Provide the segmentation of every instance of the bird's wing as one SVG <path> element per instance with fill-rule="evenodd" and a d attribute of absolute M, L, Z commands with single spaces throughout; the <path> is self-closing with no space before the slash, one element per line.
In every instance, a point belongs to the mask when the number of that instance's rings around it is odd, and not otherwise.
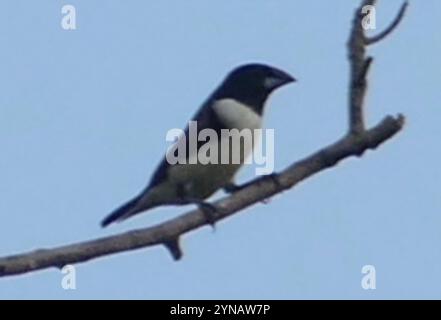
<path fill-rule="evenodd" d="M 197 121 L 197 135 L 202 130 L 207 128 L 215 130 L 219 137 L 221 133 L 221 129 L 226 127 L 219 121 L 218 117 L 214 111 L 211 107 L 213 100 L 209 99 L 192 119 L 192 121 Z M 167 173 L 170 166 L 173 166 L 167 160 L 165 156 L 154 173 L 150 182 L 147 188 L 147 190 L 156 186 L 162 182 L 167 178 Z M 195 154 L 190 154 L 189 149 L 189 127 L 187 126 L 184 132 L 185 134 L 178 139 L 185 139 L 186 149 L 186 158 L 187 162 Z M 197 141 L 196 155 L 201 146 L 208 142 L 205 141 Z"/>

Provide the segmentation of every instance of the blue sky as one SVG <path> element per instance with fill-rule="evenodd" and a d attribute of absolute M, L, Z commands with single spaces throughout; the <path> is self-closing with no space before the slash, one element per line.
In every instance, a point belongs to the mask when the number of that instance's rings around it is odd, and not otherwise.
<path fill-rule="evenodd" d="M 3 153 L 0 159 L 0 256 L 85 240 L 159 223 L 191 208 L 162 208 L 103 231 L 98 223 L 108 212 L 144 188 L 168 145 L 164 138 L 168 129 L 182 127 L 230 69 L 245 62 L 263 62 L 282 68 L 298 78 L 299 82 L 276 93 L 269 102 L 265 127 L 275 129 L 275 166 L 278 170 L 339 138 L 346 131 L 348 66 L 345 46 L 356 1 L 244 1 L 79 1 L 6 1 L 0 5 L 0 145 Z M 404 113 L 407 117 L 406 129 L 376 152 L 369 152 L 361 159 L 350 159 L 274 198 L 268 205 L 259 204 L 219 224 L 216 233 L 207 227 L 183 237 L 184 260 L 175 264 L 165 249 L 158 247 L 116 255 L 77 266 L 77 290 L 61 289 L 62 273 L 53 269 L 0 280 L 0 298 L 30 298 L 239 299 L 351 298 L 360 299 L 399 298 L 441 298 L 441 229 L 440 108 L 441 42 L 439 37 L 441 4 L 438 0 L 412 1 L 405 22 L 388 40 L 372 47 L 369 52 L 375 56 L 366 108 L 368 121 L 371 126 L 388 114 Z M 389 23 L 402 1 L 379 1 L 377 21 L 379 30 Z M 77 30 L 67 32 L 60 27 L 62 5 L 69 3 L 77 9 Z M 364 291 L 360 285 L 363 265 L 375 265 L 377 290 Z M 253 177 L 254 170 L 247 168 L 240 175 L 241 182 Z"/>

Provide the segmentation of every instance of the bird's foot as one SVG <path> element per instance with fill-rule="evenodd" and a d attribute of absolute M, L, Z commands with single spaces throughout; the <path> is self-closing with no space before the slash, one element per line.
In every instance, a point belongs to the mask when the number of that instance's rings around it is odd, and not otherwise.
<path fill-rule="evenodd" d="M 226 193 L 231 194 L 232 194 L 241 190 L 242 190 L 252 184 L 253 184 L 254 181 L 250 181 L 252 182 L 245 183 L 241 185 L 237 185 L 234 183 L 230 183 L 223 187 L 223 189 Z M 260 179 L 265 180 L 269 180 L 278 188 L 282 187 L 281 183 L 280 183 L 278 174 L 276 173 L 270 173 L 272 174 L 265 175 Z"/>
<path fill-rule="evenodd" d="M 282 185 L 279 179 L 279 175 L 276 173 L 270 173 L 272 174 L 265 175 L 262 179 L 268 180 L 272 181 L 272 182 L 277 188 L 281 188 L 282 186 Z"/>
<path fill-rule="evenodd" d="M 278 189 L 282 187 L 282 185 L 279 180 L 278 175 L 277 173 L 273 173 L 266 175 L 262 177 L 262 180 L 270 180 L 275 186 Z M 267 204 L 270 203 L 270 198 L 266 198 L 261 201 L 263 204 Z"/>
<path fill-rule="evenodd" d="M 207 202 L 202 201 L 197 204 L 199 208 L 203 213 L 205 217 L 208 224 L 212 227 L 215 232 L 216 228 L 216 215 L 219 211 L 217 207 Z"/>
<path fill-rule="evenodd" d="M 191 203 L 197 205 L 197 207 L 201 210 L 205 217 L 207 222 L 215 231 L 216 227 L 216 213 L 220 212 L 219 208 L 218 208 L 212 204 L 198 199 L 185 199 L 184 201 L 189 204 Z"/>

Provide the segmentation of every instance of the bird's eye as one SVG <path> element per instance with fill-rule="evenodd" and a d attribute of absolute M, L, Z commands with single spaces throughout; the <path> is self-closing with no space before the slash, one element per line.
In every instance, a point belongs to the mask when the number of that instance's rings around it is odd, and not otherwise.
<path fill-rule="evenodd" d="M 276 77 L 266 77 L 264 81 L 264 87 L 269 90 L 277 88 L 281 83 L 281 79 L 280 79 Z"/>

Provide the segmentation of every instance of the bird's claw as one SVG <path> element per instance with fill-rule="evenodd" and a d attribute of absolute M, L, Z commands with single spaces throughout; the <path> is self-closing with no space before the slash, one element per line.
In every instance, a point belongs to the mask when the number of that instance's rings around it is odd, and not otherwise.
<path fill-rule="evenodd" d="M 262 179 L 266 180 L 270 180 L 276 187 L 277 188 L 281 188 L 282 186 L 282 185 L 279 180 L 278 175 L 277 173 L 270 173 L 272 174 L 265 175 Z M 266 198 L 261 201 L 263 204 L 267 204 L 270 202 L 270 198 Z"/>
<path fill-rule="evenodd" d="M 282 187 L 280 180 L 279 182 L 279 177 L 277 173 L 273 173 L 266 175 L 262 178 L 265 179 L 272 181 L 273 184 L 278 188 Z"/>
<path fill-rule="evenodd" d="M 199 202 L 197 205 L 204 215 L 208 224 L 214 229 L 212 230 L 216 230 L 216 221 L 217 221 L 216 217 L 216 213 L 220 212 L 219 208 L 207 202 Z"/>

